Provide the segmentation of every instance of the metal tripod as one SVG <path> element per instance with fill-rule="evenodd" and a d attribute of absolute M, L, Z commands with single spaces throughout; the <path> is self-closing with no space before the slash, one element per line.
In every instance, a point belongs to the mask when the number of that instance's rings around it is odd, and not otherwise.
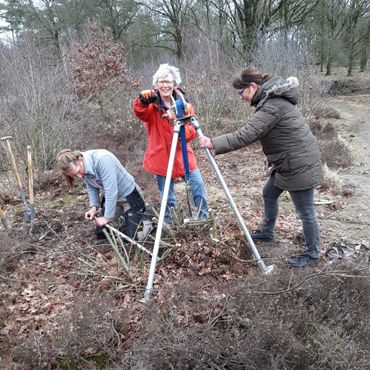
<path fill-rule="evenodd" d="M 153 282 L 161 238 L 169 191 L 177 145 L 181 126 L 189 121 L 176 120 L 174 126 L 174 130 L 166 176 L 162 199 L 155 240 L 153 249 L 151 262 L 148 279 L 143 301 L 145 302 L 150 299 L 153 289 Z M 257 265 L 262 273 L 266 275 L 271 273 L 275 269 L 273 265 L 266 266 L 259 253 L 241 216 L 237 208 L 229 190 L 218 167 L 218 166 L 209 149 L 205 149 L 209 160 L 219 180 L 232 209 L 238 221 L 240 226 L 256 260 Z M 191 118 L 190 116 L 190 121 L 197 132 L 198 136 L 203 136 L 199 123 L 193 115 Z"/>

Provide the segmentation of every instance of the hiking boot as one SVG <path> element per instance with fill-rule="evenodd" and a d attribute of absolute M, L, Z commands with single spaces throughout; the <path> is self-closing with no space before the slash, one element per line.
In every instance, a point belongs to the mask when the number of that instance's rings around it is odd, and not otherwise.
<path fill-rule="evenodd" d="M 274 241 L 274 238 L 268 235 L 262 231 L 258 229 L 259 230 L 255 230 L 251 233 L 251 237 L 253 241 L 257 241 L 272 242 Z"/>
<path fill-rule="evenodd" d="M 294 267 L 302 267 L 311 266 L 317 264 L 319 261 L 319 257 L 314 258 L 307 254 L 302 254 L 304 255 L 296 256 L 289 258 L 287 262 L 289 266 Z"/>

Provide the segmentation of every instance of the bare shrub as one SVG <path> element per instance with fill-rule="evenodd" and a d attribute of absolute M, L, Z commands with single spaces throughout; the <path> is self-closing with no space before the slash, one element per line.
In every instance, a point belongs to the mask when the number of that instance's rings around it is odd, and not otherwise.
<path fill-rule="evenodd" d="M 316 137 L 319 140 L 323 139 L 327 140 L 331 140 L 337 138 L 338 134 L 337 130 L 333 124 L 329 122 L 325 122 L 315 119 L 311 120 L 310 121 L 310 127 L 312 132 Z"/>
<path fill-rule="evenodd" d="M 333 108 L 328 106 L 322 105 L 323 106 L 318 106 L 313 109 L 313 114 L 315 118 L 331 118 L 338 119 L 340 118 L 340 114 L 337 110 Z"/>
<path fill-rule="evenodd" d="M 319 145 L 320 143 L 320 148 L 322 160 L 331 168 L 350 167 L 353 163 L 353 158 L 348 144 L 345 139 L 338 135 L 338 136 L 328 140 L 320 140 Z"/>
<path fill-rule="evenodd" d="M 328 93 L 331 95 L 341 95 L 364 94 L 369 94 L 369 82 L 368 78 L 364 78 L 364 75 L 359 79 L 353 79 L 346 77 L 336 80 L 331 81 L 331 85 Z"/>
<path fill-rule="evenodd" d="M 47 56 L 43 54 L 43 50 L 35 47 L 32 37 L 23 40 L 8 49 L 2 49 L 0 56 L 0 62 L 3 66 L 0 78 L 2 87 L 0 105 L 0 128 L 2 135 L 12 135 L 15 139 L 14 144 L 17 157 L 25 162 L 27 144 L 32 146 L 36 165 L 39 169 L 44 170 L 51 168 L 56 154 L 61 147 L 70 146 L 79 138 L 78 134 L 80 129 L 75 123 L 81 105 L 74 100 L 68 90 L 68 77 L 62 65 L 50 65 Z"/>
<path fill-rule="evenodd" d="M 128 329 L 128 325 L 127 314 L 121 309 L 116 308 L 113 299 L 101 298 L 89 298 L 76 304 L 70 312 L 61 315 L 59 319 L 46 333 L 40 333 L 36 331 L 30 334 L 27 340 L 15 347 L 12 353 L 14 360 L 27 365 L 29 369 L 34 368 L 42 369 L 54 365 L 62 364 L 71 366 L 67 368 L 77 368 L 88 360 L 96 363 L 103 362 L 105 366 L 109 352 L 114 351 L 115 346 L 119 345 L 127 333 Z"/>
<path fill-rule="evenodd" d="M 212 136 L 239 128 L 248 117 L 246 106 L 240 103 L 238 94 L 231 86 L 231 76 L 226 75 L 222 70 L 206 70 L 199 72 L 192 72 L 187 66 L 186 81 L 185 86 L 192 86 L 189 90 L 188 95 L 196 110 L 200 125 L 205 134 Z"/>
<path fill-rule="evenodd" d="M 353 158 L 350 147 L 346 140 L 339 135 L 335 126 L 330 122 L 323 122 L 315 119 L 310 122 L 311 130 L 318 140 L 319 146 L 320 146 L 321 158 L 326 166 L 324 173 L 325 178 L 321 188 L 326 189 L 330 186 L 334 186 L 334 192 L 337 192 L 339 183 L 333 171 L 329 171 L 328 166 L 332 169 L 344 167 L 350 167 L 353 163 Z"/>
<path fill-rule="evenodd" d="M 285 77 L 294 76 L 299 79 L 300 100 L 299 104 L 305 117 L 308 118 L 314 116 L 315 112 L 321 110 L 323 106 L 323 98 L 327 93 L 331 83 L 324 81 L 318 76 L 316 68 L 314 64 L 314 57 L 311 53 L 309 45 L 299 42 L 295 42 L 294 39 L 288 40 L 282 35 L 268 40 L 262 40 L 258 43 L 258 47 L 253 56 L 254 64 L 258 66 L 264 71 Z"/>
<path fill-rule="evenodd" d="M 324 175 L 324 179 L 322 183 L 320 185 L 320 189 L 323 190 L 329 190 L 334 194 L 339 194 L 341 190 L 342 186 L 342 181 L 338 173 L 333 170 L 329 169 L 329 168 L 326 163 L 324 163 L 323 168 Z"/>

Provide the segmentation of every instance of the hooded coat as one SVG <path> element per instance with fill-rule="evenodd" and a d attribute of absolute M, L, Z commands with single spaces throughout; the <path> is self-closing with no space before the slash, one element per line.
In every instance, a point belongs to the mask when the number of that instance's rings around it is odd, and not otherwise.
<path fill-rule="evenodd" d="M 165 116 L 167 112 L 167 108 L 160 101 L 146 105 L 141 103 L 140 99 L 138 96 L 134 101 L 134 113 L 138 118 L 144 122 L 148 137 L 148 143 L 144 157 L 143 168 L 148 171 L 157 175 L 165 176 L 166 175 L 174 130 L 174 126 Z M 181 145 L 179 140 L 176 150 L 172 176 L 174 178 L 185 176 L 182 154 Z M 189 170 L 192 171 L 197 168 L 197 164 L 194 152 L 189 144 L 187 144 L 187 152 L 189 163 Z M 196 137 L 196 131 L 191 124 L 185 124 L 186 141 L 188 142 Z M 178 98 L 174 90 L 174 99 Z"/>
<path fill-rule="evenodd" d="M 309 189 L 319 184 L 322 180 L 323 174 L 319 148 L 317 142 L 297 105 L 299 97 L 297 77 L 290 77 L 286 80 L 277 76 L 262 84 L 252 100 L 252 104 L 256 109 L 255 113 L 246 124 L 235 132 L 216 137 L 212 141 L 216 154 L 226 153 L 241 148 L 258 140 L 260 141 L 269 164 L 272 165 L 272 169 L 275 174 L 275 185 L 283 190 L 296 191 Z"/>

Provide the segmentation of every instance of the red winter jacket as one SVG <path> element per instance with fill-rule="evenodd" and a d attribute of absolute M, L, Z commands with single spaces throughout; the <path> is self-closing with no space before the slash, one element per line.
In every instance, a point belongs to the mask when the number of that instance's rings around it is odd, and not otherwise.
<path fill-rule="evenodd" d="M 167 112 L 154 103 L 147 105 L 142 105 L 138 96 L 134 101 L 134 113 L 139 119 L 143 121 L 147 131 L 148 137 L 148 145 L 144 156 L 143 167 L 146 170 L 157 175 L 166 176 L 168 163 L 174 130 L 173 126 L 166 118 L 160 117 Z M 180 139 L 176 151 L 172 176 L 174 179 L 181 176 L 185 176 Z M 190 144 L 187 144 L 188 157 L 189 161 L 189 169 L 191 171 L 197 168 L 196 158 Z M 196 131 L 191 124 L 186 124 L 185 129 L 187 143 L 196 137 Z"/>

